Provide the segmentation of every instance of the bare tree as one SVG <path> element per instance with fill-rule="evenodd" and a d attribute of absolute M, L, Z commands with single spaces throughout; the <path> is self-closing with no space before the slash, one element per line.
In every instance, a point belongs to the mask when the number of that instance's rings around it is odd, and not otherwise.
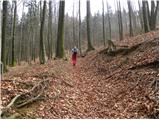
<path fill-rule="evenodd" d="M 142 10 L 142 6 L 140 2 L 141 1 L 138 1 L 139 9 L 139 14 L 140 22 L 142 30 L 144 29 L 143 16 Z"/>
<path fill-rule="evenodd" d="M 127 1 L 128 5 L 129 15 L 129 27 L 130 37 L 134 36 L 133 35 L 133 31 L 132 20 L 132 10 L 131 1 Z"/>
<path fill-rule="evenodd" d="M 23 24 L 24 20 L 23 22 L 24 18 L 24 5 L 25 3 L 23 1 L 22 14 L 21 23 L 20 27 L 21 25 L 20 30 L 21 28 L 20 33 L 20 37 L 21 35 L 19 42 L 19 50 L 18 61 L 21 61 L 22 55 L 22 44 L 21 46 L 23 39 Z"/>
<path fill-rule="evenodd" d="M 107 1 L 107 16 L 108 20 L 109 32 L 109 40 L 111 40 L 111 19 L 110 15 L 111 9 Z"/>
<path fill-rule="evenodd" d="M 102 0 L 102 22 L 103 26 L 102 24 L 103 28 L 103 38 L 104 46 L 106 46 L 105 40 L 106 42 L 105 37 L 105 26 L 104 13 L 104 0 Z"/>
<path fill-rule="evenodd" d="M 60 1 L 59 8 L 59 14 L 58 27 L 57 40 L 56 57 L 61 58 L 65 57 L 64 56 L 64 20 L 65 6 L 65 1 Z"/>
<path fill-rule="evenodd" d="M 124 23 L 123 21 L 125 28 L 124 26 L 125 32 L 128 32 L 128 26 L 127 22 L 128 22 L 127 18 L 127 14 L 128 14 L 124 8 L 123 9 L 123 13 Z"/>
<path fill-rule="evenodd" d="M 42 15 L 43 13 L 41 20 L 40 34 L 40 53 L 39 54 L 40 64 L 44 64 L 45 62 L 45 51 L 43 38 L 44 28 L 45 17 L 46 9 L 46 1 L 44 1 L 43 6 L 43 11 Z"/>
<path fill-rule="evenodd" d="M 53 54 L 53 50 L 52 45 L 53 47 L 52 43 L 53 44 L 52 29 L 52 1 L 49 1 L 49 11 L 48 24 L 48 39 L 47 37 L 48 41 L 48 59 L 51 59 Z"/>
<path fill-rule="evenodd" d="M 157 4 L 155 7 L 155 2 L 153 1 L 151 1 L 151 11 L 149 21 L 150 29 L 153 30 L 155 29 L 156 25 L 156 19 L 159 8 L 159 1 L 157 0 Z"/>
<path fill-rule="evenodd" d="M 75 22 L 74 18 L 75 20 L 74 11 L 74 1 L 73 4 L 73 9 L 72 13 L 73 19 L 73 37 L 74 45 L 76 45 L 75 30 Z"/>
<path fill-rule="evenodd" d="M 2 44 L 1 43 L 2 43 L 1 34 L 2 30 L 1 32 L 2 28 L 1 27 L 1 17 L 0 18 L 0 47 L 1 49 L 2 48 Z M 0 67 L 1 73 L 0 74 L 2 74 L 2 63 L 0 63 Z M 1 53 L 2 53 L 1 50 L 0 48 L 0 61 L 1 61 L 1 56 L 2 58 Z M 1 13 L 2 12 L 0 12 L 0 17 L 1 15 Z M 1 6 L 0 7 L 0 10 L 1 11 Z M 1 5 L 1 2 L 0 0 L 0 4 Z"/>
<path fill-rule="evenodd" d="M 8 60 L 5 62 L 8 62 L 9 65 L 12 66 L 12 37 L 11 40 L 10 38 L 8 42 L 10 43 L 8 47 L 10 48 L 7 53 L 6 56 L 7 58 L 8 56 Z M 14 8 L 13 10 L 14 6 L 14 1 L 12 1 L 11 9 L 10 13 L 11 11 L 10 20 L 11 18 L 10 22 L 11 20 L 10 24 L 11 28 L 10 26 L 10 36 L 12 36 L 13 32 L 13 12 Z M 8 10 L 8 12 L 9 12 L 9 11 Z"/>
<path fill-rule="evenodd" d="M 16 26 L 16 21 L 17 7 L 17 3 L 18 2 L 14 1 L 14 15 L 13 22 L 13 26 L 12 30 L 13 28 L 12 37 L 12 66 L 16 65 L 15 64 L 15 45 L 14 47 L 15 42 L 15 38 Z"/>
<path fill-rule="evenodd" d="M 148 17 L 149 19 L 148 13 L 149 15 L 149 8 L 147 4 L 149 3 L 146 1 L 142 1 L 143 17 L 144 23 L 144 30 L 145 32 L 149 32 L 150 30 L 149 21 Z"/>
<path fill-rule="evenodd" d="M 81 44 L 81 5 L 80 0 L 79 1 L 79 45 L 80 55 L 82 55 Z"/>
<path fill-rule="evenodd" d="M 3 65 L 3 71 L 5 72 L 7 70 L 6 67 L 6 29 L 7 21 L 7 17 L 8 9 L 7 11 L 8 1 L 3 1 L 3 18 L 2 23 L 3 21 L 2 28 L 2 52 L 1 57 Z"/>
<path fill-rule="evenodd" d="M 90 15 L 91 17 L 90 10 L 90 0 L 87 0 L 87 22 L 86 20 L 87 24 L 87 37 L 88 43 L 88 47 L 87 51 L 89 51 L 94 50 L 94 49 L 91 42 L 91 35 L 90 22 Z"/>
<path fill-rule="evenodd" d="M 119 32 L 119 39 L 122 40 L 123 40 L 123 29 L 122 18 L 121 7 L 120 0 L 117 4 L 118 14 L 118 18 Z"/>

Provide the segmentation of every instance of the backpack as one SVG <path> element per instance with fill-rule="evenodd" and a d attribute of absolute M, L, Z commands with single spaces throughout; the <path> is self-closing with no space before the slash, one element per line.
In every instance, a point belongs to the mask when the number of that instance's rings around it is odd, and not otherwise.
<path fill-rule="evenodd" d="M 73 48 L 72 51 L 73 53 L 77 53 L 79 51 L 75 48 Z"/>

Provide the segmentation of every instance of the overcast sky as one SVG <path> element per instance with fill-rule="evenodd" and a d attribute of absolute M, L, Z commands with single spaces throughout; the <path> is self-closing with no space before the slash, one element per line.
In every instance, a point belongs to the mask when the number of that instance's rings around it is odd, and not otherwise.
<path fill-rule="evenodd" d="M 95 12 L 96 14 L 98 10 L 101 14 L 102 12 L 102 0 L 90 0 L 90 4 L 91 10 L 92 15 L 94 15 Z M 66 12 L 70 13 L 68 14 L 72 16 L 73 5 L 73 1 L 76 5 L 77 10 L 78 12 L 78 1 L 80 0 L 65 0 L 66 2 L 65 1 L 66 6 L 65 8 L 65 12 Z M 106 8 L 106 3 L 108 2 L 112 9 L 112 11 L 116 11 L 115 10 L 116 1 L 119 1 L 117 0 L 104 0 L 104 8 L 106 13 L 107 9 L 106 11 L 107 6 Z M 81 15 L 82 17 L 86 16 L 86 0 L 81 0 Z M 127 12 L 128 10 L 127 2 L 128 0 L 118 0 L 121 2 L 121 8 L 123 11 L 123 8 L 125 8 Z M 137 10 L 139 9 L 138 2 L 138 0 L 134 0 L 130 0 L 132 3 L 133 8 Z M 148 0 L 149 2 L 149 8 L 150 6 L 150 1 L 152 0 Z M 139 1 L 143 1 L 141 0 L 139 0 Z"/>
<path fill-rule="evenodd" d="M 65 0 L 65 13 L 67 13 L 71 16 L 72 16 L 73 6 L 73 2 L 75 5 L 75 16 L 77 16 L 78 8 L 78 4 L 79 0 Z M 96 14 L 98 10 L 101 14 L 102 10 L 102 0 L 90 0 L 91 12 L 91 13 L 93 16 L 95 12 Z M 86 0 L 81 0 L 81 16 L 83 19 L 86 15 Z M 107 11 L 106 8 L 106 1 L 108 2 L 112 9 L 112 11 L 115 11 L 115 8 L 116 0 L 104 0 L 105 12 Z M 22 12 L 22 0 L 17 0 L 18 2 L 18 15 L 21 16 Z M 128 12 L 127 1 L 128 0 L 120 0 L 121 4 L 121 8 L 123 9 L 124 7 Z M 138 9 L 138 0 L 131 0 L 133 4 L 132 4 L 135 9 Z M 60 0 L 53 0 L 51 1 L 56 1 L 57 5 L 59 1 Z M 27 11 L 27 8 L 24 10 Z M 38 3 L 39 0 L 37 0 Z M 46 0 L 48 1 L 50 0 Z"/>

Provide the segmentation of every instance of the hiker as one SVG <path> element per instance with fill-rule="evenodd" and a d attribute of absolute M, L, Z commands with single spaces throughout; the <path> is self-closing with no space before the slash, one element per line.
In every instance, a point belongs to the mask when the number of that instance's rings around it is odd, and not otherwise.
<path fill-rule="evenodd" d="M 74 67 L 76 64 L 77 58 L 78 48 L 77 50 L 76 45 L 72 50 L 72 63 Z"/>

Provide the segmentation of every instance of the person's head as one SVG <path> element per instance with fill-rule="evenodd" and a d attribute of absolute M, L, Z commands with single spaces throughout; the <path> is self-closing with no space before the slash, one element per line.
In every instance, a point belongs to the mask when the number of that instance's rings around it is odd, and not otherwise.
<path fill-rule="evenodd" d="M 74 45 L 74 49 L 77 49 L 76 45 L 75 47 Z"/>

